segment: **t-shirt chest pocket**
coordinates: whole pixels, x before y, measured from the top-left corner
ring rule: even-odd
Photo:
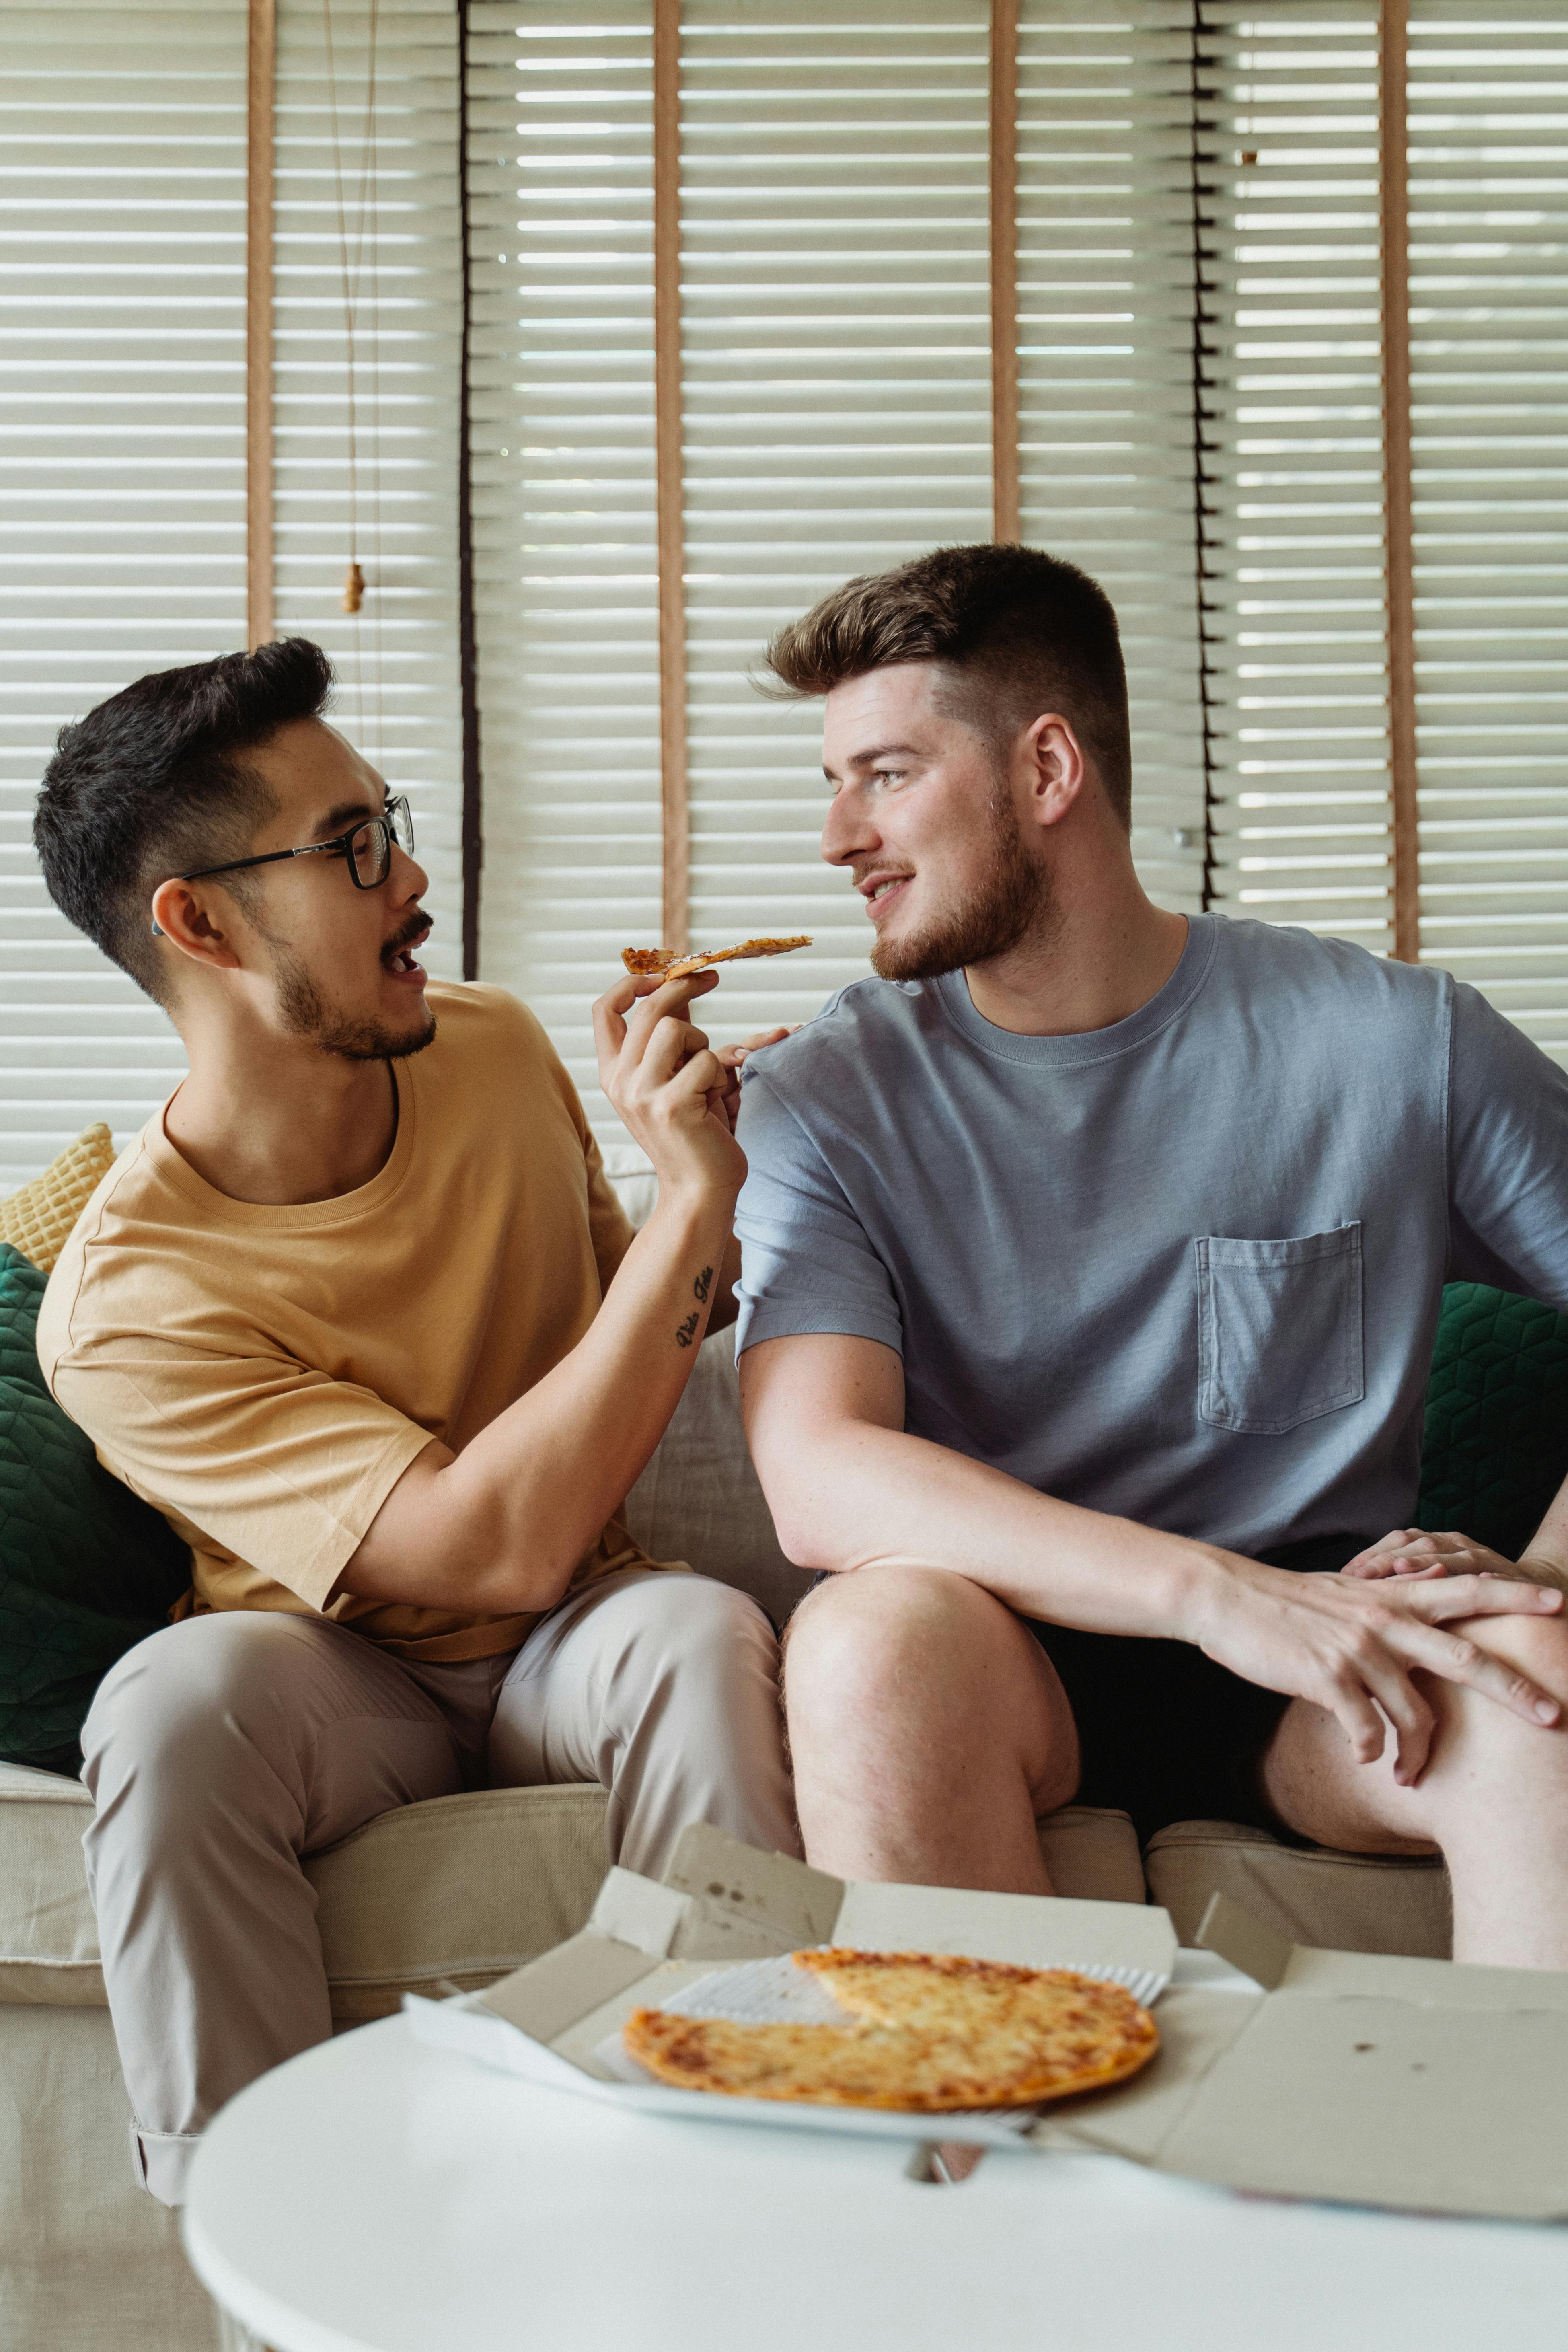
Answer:
[[[1199,1310],[1199,1412],[1210,1425],[1243,1433],[1277,1434],[1363,1399],[1362,1225],[1358,1221],[1329,1232],[1298,1238],[1253,1240],[1212,1236],[1195,1239]]]

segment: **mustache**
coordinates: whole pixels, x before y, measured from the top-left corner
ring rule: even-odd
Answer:
[[[422,910],[416,909],[394,937],[384,944],[380,958],[384,962],[389,961],[428,929],[433,928],[432,919]]]

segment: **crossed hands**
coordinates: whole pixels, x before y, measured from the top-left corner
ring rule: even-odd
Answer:
[[[1468,1619],[1561,1614],[1565,1605],[1561,1572],[1551,1563],[1528,1558],[1513,1563],[1458,1532],[1431,1534],[1398,1529],[1354,1557],[1339,1574],[1300,1573],[1227,1555],[1228,1590],[1197,1636],[1204,1652],[1248,1680],[1320,1706],[1337,1716],[1360,1762],[1373,1763],[1384,1753],[1388,1727],[1396,1741],[1393,1777],[1401,1787],[1415,1784],[1427,1761],[1436,1721],[1433,1706],[1412,1677],[1417,1669],[1474,1690],[1539,1727],[1555,1727],[1564,1712],[1558,1699],[1459,1627]]]
[[[744,1157],[734,1139],[742,1067],[751,1053],[793,1034],[788,1026],[773,1027],[737,1044],[712,1049],[707,1034],[687,1018],[693,998],[710,992],[721,975],[710,968],[663,982],[655,975],[625,978],[605,993],[593,1007],[599,1076],[605,1094],[633,1137],[647,1153],[661,1186],[725,1186],[737,1192],[747,1171]]]

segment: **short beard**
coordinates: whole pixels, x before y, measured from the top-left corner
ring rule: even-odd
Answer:
[[[426,1007],[426,1027],[413,1036],[372,1020],[345,1019],[327,1003],[293,947],[272,933],[264,933],[271,949],[281,1017],[287,1033],[315,1045],[321,1051],[353,1062],[404,1059],[420,1052],[434,1041],[437,1029],[435,1015]]]
[[[1048,867],[1028,857],[1019,839],[1016,813],[1000,769],[994,771],[989,813],[993,857],[970,901],[913,937],[875,944],[870,961],[877,974],[890,981],[924,981],[997,959],[1017,946],[1031,931],[1047,929],[1055,914],[1055,897]]]

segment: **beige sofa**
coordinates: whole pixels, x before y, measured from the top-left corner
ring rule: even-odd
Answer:
[[[128,2146],[129,2112],[107,2011],[79,1847],[89,1801],[75,1781],[0,1768],[0,2352],[215,2352],[216,2319],[179,2252],[176,2219],[133,2185]],[[384,1816],[310,1861],[336,2021],[343,2030],[394,2011],[404,1990],[481,1984],[570,1934],[584,1918],[605,1868],[603,1794],[596,1789],[564,1788],[457,1795]],[[1070,1807],[1042,1826],[1042,1845],[1062,1894],[1164,1904],[1189,1937],[1211,1892],[1222,1887],[1298,1940],[1355,1949],[1446,1954],[1448,1936],[1446,1875],[1438,1865],[1293,1851],[1226,1823],[1184,1822],[1160,1833],[1142,1857],[1126,1816]],[[628,1504],[632,1528],[646,1548],[752,1591],[781,1620],[808,1580],[783,1559],[741,1437],[731,1336],[704,1346],[681,1412]]]

